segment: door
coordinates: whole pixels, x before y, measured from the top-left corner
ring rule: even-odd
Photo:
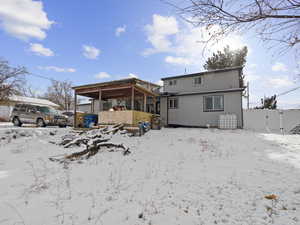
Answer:
[[[37,109],[36,106],[30,105],[27,106],[26,115],[26,119],[27,123],[30,123],[35,124],[36,122],[37,113]]]

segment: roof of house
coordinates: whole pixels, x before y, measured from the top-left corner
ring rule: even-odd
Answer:
[[[161,78],[161,80],[167,80],[171,79],[184,78],[189,77],[198,76],[206,74],[210,74],[214,73],[225,72],[235,70],[242,70],[243,68],[243,66],[238,66],[240,67],[233,67],[221,69],[205,71],[197,73],[188,74],[182,75],[173,76]]]
[[[148,83],[154,86],[159,87],[160,87],[160,85],[152,83],[152,82],[145,81],[137,78],[127,78],[123,79],[115,80],[112,81],[97,83],[83,85],[71,87],[74,89],[90,87],[101,86],[103,86],[115,84],[132,83],[138,81],[146,84],[147,83]]]
[[[10,101],[26,103],[38,105],[49,106],[57,108],[59,108],[59,105],[56,104],[50,101],[45,99],[33,98],[21,96],[14,95],[10,97],[9,98]]]

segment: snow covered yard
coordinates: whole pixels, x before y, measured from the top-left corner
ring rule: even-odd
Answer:
[[[66,149],[48,142],[57,140],[70,129],[42,128],[0,128],[0,225],[18,224],[35,225],[79,224],[118,224],[175,225],[198,224],[259,225],[264,224],[293,225],[300,224],[300,136],[272,134],[261,134],[243,130],[225,131],[210,129],[163,129],[159,131],[151,131],[142,137],[128,137],[116,134],[115,142],[123,143],[130,147],[131,154],[125,156],[119,152],[100,152],[90,159],[65,165],[49,161],[48,157],[77,151],[81,148]],[[276,199],[268,199],[264,197],[272,194],[276,195]]]

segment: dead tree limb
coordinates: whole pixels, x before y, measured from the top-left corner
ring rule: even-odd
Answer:
[[[122,149],[123,155],[127,155],[131,153],[128,148],[123,144],[116,144],[109,142],[113,135],[124,128],[124,124],[116,124],[110,128],[106,127],[102,129],[88,131],[83,134],[71,135],[65,135],[62,139],[61,143],[58,144],[61,145],[65,148],[69,148],[75,146],[85,145],[85,149],[81,151],[66,155],[58,157],[54,156],[49,158],[49,160],[63,163],[67,163],[67,162],[85,158],[88,159],[93,156],[97,154],[101,150],[106,150],[113,152],[118,149]]]

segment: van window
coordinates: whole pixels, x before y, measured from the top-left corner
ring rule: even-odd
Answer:
[[[52,108],[44,106],[39,106],[38,109],[40,112],[48,114],[58,114],[56,110]]]
[[[26,112],[27,107],[25,106],[27,105],[20,105],[17,107],[17,111],[24,112]]]
[[[30,105],[28,105],[27,110],[27,112],[32,113],[36,113],[37,111],[37,110],[36,106]]]
[[[19,111],[21,106],[22,105],[16,104],[13,109],[13,111]]]

